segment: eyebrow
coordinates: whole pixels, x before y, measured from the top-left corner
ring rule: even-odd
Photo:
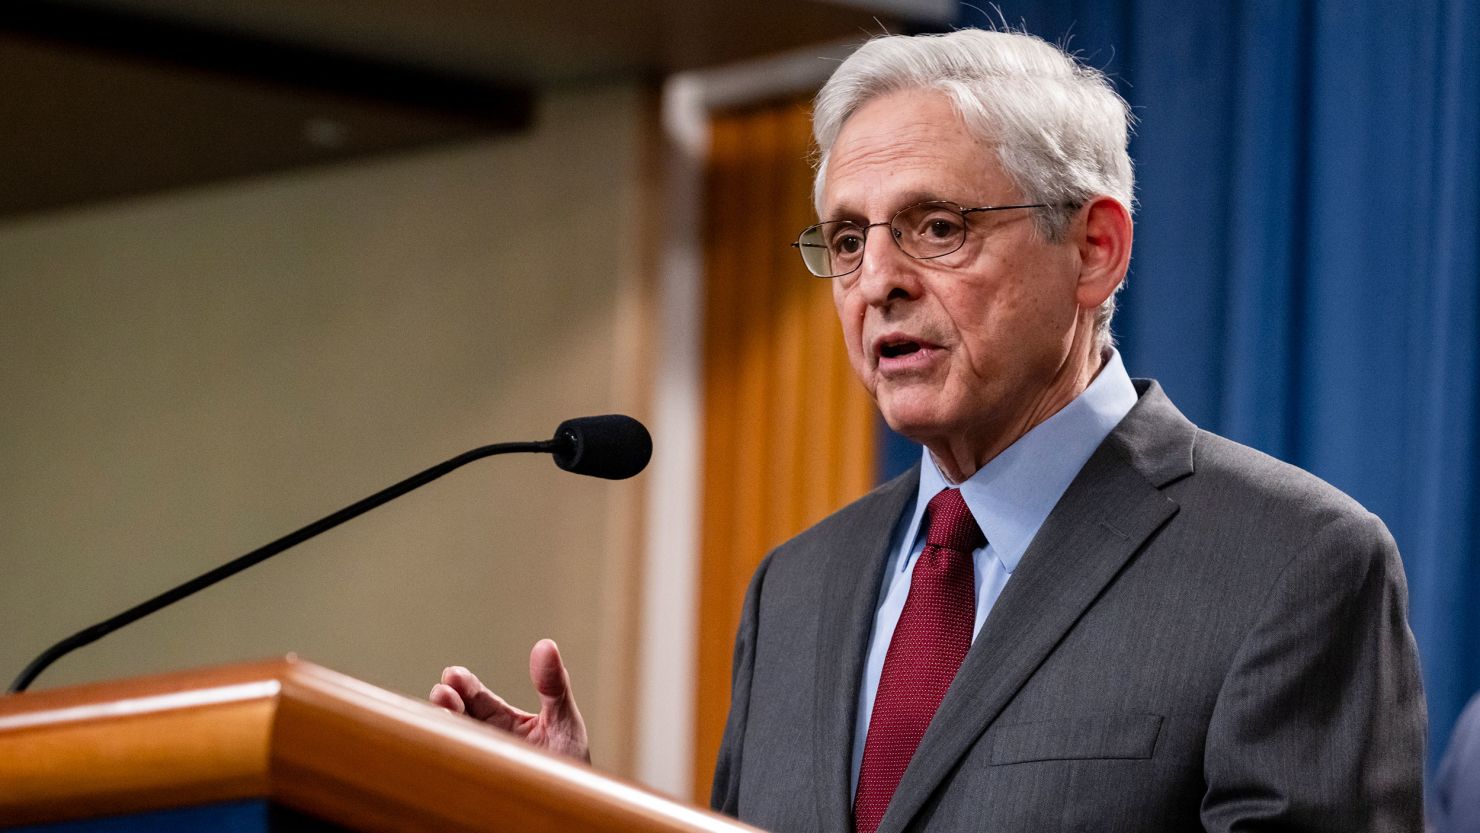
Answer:
[[[905,208],[927,202],[950,202],[954,204],[965,205],[957,200],[944,198],[935,192],[921,189],[916,189],[899,194],[897,206],[889,211],[889,217]],[[867,218],[861,213],[844,208],[834,210],[828,215],[819,219],[823,222],[846,220],[857,222],[869,222]],[[887,217],[879,222],[887,221]]]

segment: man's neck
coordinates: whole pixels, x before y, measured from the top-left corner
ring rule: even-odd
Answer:
[[[943,476],[953,485],[963,483],[984,466],[1034,428],[1057,413],[1085,391],[1104,367],[1109,348],[1104,351],[1094,350],[1081,361],[1068,361],[1050,385],[1046,386],[1032,404],[1004,426],[982,425],[980,436],[970,431],[924,443]]]

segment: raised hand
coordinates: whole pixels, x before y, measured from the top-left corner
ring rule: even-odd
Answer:
[[[530,713],[512,706],[485,686],[472,672],[459,665],[444,669],[440,683],[434,686],[428,696],[432,702],[457,713],[465,714],[509,732],[538,747],[589,762],[590,758],[586,727],[572,695],[569,675],[561,659],[558,648],[552,640],[542,639],[533,647],[530,657],[530,678],[541,700],[539,713]]]

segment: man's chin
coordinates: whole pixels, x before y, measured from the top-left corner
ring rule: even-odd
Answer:
[[[893,403],[881,403],[880,410],[887,425],[896,433],[912,441],[923,444],[927,438],[940,435],[939,415],[933,409],[920,407],[916,405],[909,406]]]

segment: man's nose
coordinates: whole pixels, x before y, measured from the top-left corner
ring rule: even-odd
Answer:
[[[878,223],[866,227],[864,231],[867,236],[860,266],[854,276],[856,280],[854,290],[862,293],[869,303],[880,304],[891,300],[912,297],[917,293],[916,261],[904,253],[897,244],[892,227],[886,223]],[[882,234],[869,234],[876,227],[882,227]]]

